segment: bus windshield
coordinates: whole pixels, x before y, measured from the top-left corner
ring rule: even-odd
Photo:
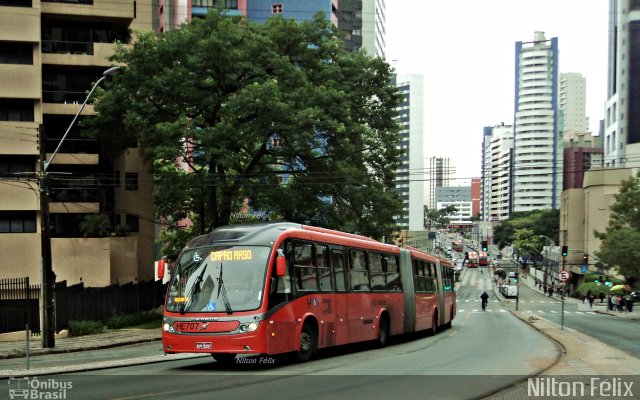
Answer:
[[[180,255],[171,278],[166,306],[167,311],[184,313],[189,312],[227,312],[255,310],[260,307],[264,285],[267,264],[270,248],[262,246],[215,246],[217,247],[198,248],[186,250]]]

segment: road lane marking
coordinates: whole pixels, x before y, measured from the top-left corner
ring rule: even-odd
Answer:
[[[116,398],[113,400],[127,400],[143,398],[150,397],[155,397],[161,395],[171,394],[180,392],[178,389],[174,391],[161,392],[146,394],[137,396],[127,397]]]
[[[447,336],[451,337],[455,335],[455,333],[456,335],[458,331],[456,330],[454,331],[450,334]]]

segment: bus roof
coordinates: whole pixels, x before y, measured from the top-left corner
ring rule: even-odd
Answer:
[[[232,245],[240,242],[244,245],[248,244],[253,245],[271,245],[285,230],[297,230],[318,233],[322,235],[330,235],[362,241],[373,244],[384,244],[371,238],[360,235],[342,232],[325,228],[316,227],[288,222],[265,222],[259,223],[237,224],[222,226],[215,229],[211,232],[197,237],[193,239],[187,244],[186,248],[190,248],[208,246],[215,244]]]

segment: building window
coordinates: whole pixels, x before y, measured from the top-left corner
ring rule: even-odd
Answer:
[[[129,233],[130,232],[139,232],[139,217],[135,215],[126,214],[126,225]]]
[[[0,211],[0,233],[36,233],[36,211]]]
[[[34,101],[26,99],[0,99],[0,121],[23,121],[34,122]]]
[[[138,190],[138,173],[131,173],[127,172],[125,175],[125,190],[130,191],[134,191]]]
[[[33,65],[33,45],[29,43],[1,42],[0,43],[0,64],[18,64]]]
[[[35,156],[9,155],[3,155],[0,159],[0,177],[16,177],[16,174],[22,173],[35,172],[36,158]]]
[[[283,7],[282,3],[272,4],[272,14],[279,14],[283,13]]]
[[[30,0],[0,0],[0,6],[20,7],[24,7],[31,8],[32,6],[32,1]]]

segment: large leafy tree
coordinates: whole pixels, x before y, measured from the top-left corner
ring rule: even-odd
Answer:
[[[523,229],[530,230],[530,237],[536,237],[544,235],[553,240],[556,245],[559,245],[559,210],[551,209],[537,210],[527,212],[517,212],[512,214],[508,220],[504,221],[494,229],[494,241],[500,249],[514,243],[515,235],[516,231]]]
[[[186,215],[193,221],[193,234],[202,233],[229,222],[232,212],[240,210],[243,201],[248,198],[252,208],[289,220],[360,233],[378,238],[390,234],[395,228],[393,217],[401,212],[401,204],[392,184],[400,156],[396,108],[402,99],[392,83],[392,70],[384,61],[359,52],[347,53],[336,30],[322,15],[301,24],[279,17],[271,18],[261,25],[213,12],[204,19],[197,19],[177,30],[160,35],[151,33],[141,34],[131,48],[119,47],[113,60],[127,65],[123,72],[100,93],[95,104],[99,115],[86,124],[114,155],[137,141],[144,158],[154,161],[155,203],[159,216]],[[187,170],[176,167],[176,159],[187,165]]]
[[[454,206],[450,205],[440,209],[430,208],[425,205],[424,208],[424,226],[427,231],[430,231],[434,228],[446,226],[450,223],[450,216],[459,210]]]
[[[634,284],[640,279],[640,172],[638,175],[622,181],[620,190],[615,196],[615,202],[611,207],[611,212],[609,222],[605,232],[595,232],[595,236],[602,240],[600,251],[595,253],[601,261],[610,266],[617,266],[620,274],[624,276],[629,283]]]

